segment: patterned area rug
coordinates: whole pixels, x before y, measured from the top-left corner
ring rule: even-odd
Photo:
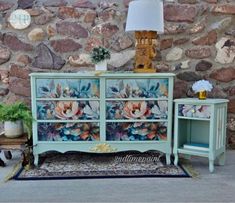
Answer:
[[[54,179],[68,179],[91,178],[99,178],[142,177],[190,177],[186,171],[180,166],[168,165],[165,164],[165,156],[158,152],[154,151],[144,152],[146,153],[135,152],[130,152],[113,153],[105,154],[83,153],[74,152],[66,153],[63,154],[54,152],[42,154],[40,157],[41,162],[38,167],[35,167],[28,170],[22,169],[18,172],[14,178],[16,180],[31,180]]]

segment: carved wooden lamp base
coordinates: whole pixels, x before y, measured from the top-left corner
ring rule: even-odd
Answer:
[[[155,68],[134,68],[133,72],[134,70],[134,73],[156,73],[157,72]]]
[[[137,73],[152,73],[156,72],[156,70],[153,66],[152,61],[155,56],[156,58],[156,46],[157,32],[155,31],[137,31],[135,32],[136,42],[136,54],[134,68],[134,72]]]

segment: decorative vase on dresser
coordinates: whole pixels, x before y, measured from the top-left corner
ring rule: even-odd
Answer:
[[[174,74],[168,73],[135,74],[127,72],[125,73],[105,73],[97,75],[96,73],[91,72],[89,73],[31,73],[32,112],[35,119],[33,125],[33,145],[34,163],[38,166],[39,155],[44,152],[52,150],[61,152],[72,151],[103,153],[133,150],[137,150],[143,152],[149,150],[156,150],[165,153],[167,164],[170,164],[172,128],[173,83]]]

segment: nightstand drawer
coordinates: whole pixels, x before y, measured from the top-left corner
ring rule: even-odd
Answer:
[[[197,118],[207,118],[209,119],[211,115],[211,107],[208,105],[199,105],[183,104],[179,104],[178,107],[178,116],[188,117]]]
[[[36,97],[39,98],[98,98],[100,94],[99,91],[100,87],[99,80],[97,79],[72,79],[68,78],[64,79],[51,79],[47,78],[49,79],[36,79]]]

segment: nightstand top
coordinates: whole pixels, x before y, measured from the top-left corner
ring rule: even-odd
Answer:
[[[190,104],[213,104],[226,103],[230,101],[226,99],[211,98],[208,98],[204,100],[200,100],[197,98],[179,98],[181,99],[176,99],[173,101],[177,103]]]

